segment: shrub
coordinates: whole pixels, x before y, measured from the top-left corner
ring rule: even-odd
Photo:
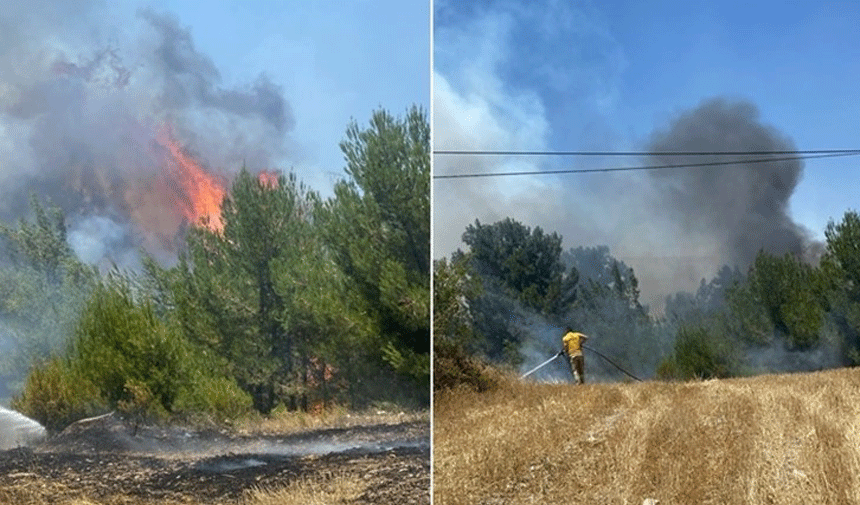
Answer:
[[[493,389],[500,383],[501,373],[494,370],[476,357],[468,355],[464,348],[451,340],[445,337],[434,340],[434,390],[447,389],[459,386],[464,386],[477,392],[481,392]]]
[[[167,412],[164,407],[157,400],[155,396],[145,384],[134,379],[129,379],[124,386],[124,398],[117,401],[117,409],[129,419],[133,422],[134,429],[132,434],[136,434],[139,424],[151,421],[162,421],[167,418]]]
[[[75,421],[104,411],[105,405],[96,386],[78,373],[65,361],[57,357],[53,357],[44,363],[34,366],[27,378],[22,392],[12,400],[12,407],[40,423],[52,432],[56,432]]]
[[[234,420],[253,412],[253,401],[250,395],[241,389],[233,379],[225,377],[213,377],[198,372],[194,381],[181,391],[175,405],[176,411],[192,415],[205,414],[219,421]]]
[[[80,375],[99,387],[102,397],[115,407],[121,400],[126,405],[139,403],[147,396],[153,396],[148,402],[156,401],[165,411],[170,412],[177,393],[187,379],[182,357],[188,352],[179,330],[159,319],[148,301],[136,302],[126,280],[108,279],[96,288],[86,305],[76,328],[70,360]],[[144,409],[151,412],[154,406],[148,405]]]
[[[678,332],[672,355],[659,366],[657,372],[658,377],[665,379],[721,378],[730,376],[733,370],[731,357],[728,348],[722,344],[703,327],[692,328],[682,327]]]

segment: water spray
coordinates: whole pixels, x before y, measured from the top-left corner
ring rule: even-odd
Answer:
[[[37,443],[46,437],[46,430],[42,425],[18,412],[0,406],[0,450],[6,450],[21,446],[25,446]]]
[[[521,379],[526,377],[541,368],[548,364],[552,361],[559,357],[563,354],[563,351],[560,351],[560,352],[554,355],[550,358],[541,364],[521,376]]]

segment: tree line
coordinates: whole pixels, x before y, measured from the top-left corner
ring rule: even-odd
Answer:
[[[568,325],[600,338],[593,343],[624,367],[642,376],[663,378],[726,377],[773,371],[809,370],[833,366],[857,365],[860,360],[860,214],[849,210],[840,221],[827,224],[822,256],[809,260],[792,254],[778,255],[762,250],[744,272],[736,266],[723,266],[710,281],[703,280],[696,293],[680,292],[667,297],[664,314],[654,315],[640,302],[638,281],[632,268],[612,256],[607,246],[562,249],[562,236],[527,226],[509,218],[488,225],[477,221],[467,227],[461,239],[468,247],[434,263],[434,328],[436,385],[452,382],[472,356],[516,369],[532,354],[549,358],[559,345],[562,328]]]
[[[77,259],[66,240],[64,215],[33,200],[34,221],[0,228],[4,254],[0,277],[7,281],[0,290],[0,317],[6,350],[0,371],[15,408],[54,428],[95,411],[116,408],[147,415],[205,412],[227,417],[254,410],[265,414],[277,407],[298,411],[334,404],[357,410],[382,401],[413,407],[429,406],[430,300],[430,190],[429,125],[424,111],[414,106],[400,119],[383,110],[375,111],[366,128],[352,121],[340,146],[346,160],[345,175],[328,199],[309,189],[292,173],[267,182],[242,169],[232,182],[221,209],[223,229],[216,231],[200,223],[189,228],[176,264],[168,267],[144,255],[142,272],[113,271],[104,275]]]

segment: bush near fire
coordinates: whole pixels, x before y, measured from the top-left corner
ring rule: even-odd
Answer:
[[[418,409],[429,405],[430,300],[429,127],[425,112],[414,106],[400,119],[383,110],[375,111],[366,129],[350,123],[341,146],[346,162],[346,177],[335,185],[332,198],[324,199],[304,186],[294,175],[252,174],[242,169],[219,203],[220,212],[198,212],[199,221],[190,225],[177,264],[167,268],[146,255],[143,272],[113,271],[105,275],[77,259],[68,242],[62,212],[33,198],[34,221],[1,227],[4,258],[0,268],[0,323],[6,336],[0,364],[0,396],[13,395],[12,407],[56,430],[79,418],[112,409],[149,417],[205,415],[220,420],[277,408],[309,410],[334,406],[356,409],[385,404]],[[187,162],[177,150],[176,164]]]

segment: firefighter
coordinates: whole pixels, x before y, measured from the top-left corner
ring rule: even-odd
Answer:
[[[574,332],[570,326],[565,328],[565,333],[562,340],[563,344],[563,351],[568,357],[572,375],[576,383],[580,384],[584,384],[584,359],[582,349],[582,345],[588,338],[584,333]]]

